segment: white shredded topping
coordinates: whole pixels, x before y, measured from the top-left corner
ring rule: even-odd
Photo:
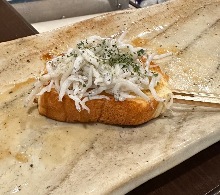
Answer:
[[[78,43],[75,48],[71,48],[65,53],[46,62],[46,73],[41,76],[35,84],[35,87],[27,99],[28,102],[33,101],[34,97],[41,95],[46,92],[50,92],[53,88],[59,93],[59,101],[62,101],[64,95],[68,95],[75,103],[76,109],[80,112],[83,108],[89,112],[90,110],[86,105],[86,101],[97,99],[104,99],[109,100],[109,96],[101,94],[104,92],[113,95],[116,101],[123,101],[129,98],[133,98],[140,97],[148,101],[149,97],[142,91],[149,90],[157,101],[165,101],[156,93],[155,86],[160,82],[161,76],[159,73],[154,72],[149,68],[156,65],[151,65],[151,61],[163,58],[172,55],[169,53],[160,55],[152,54],[147,54],[146,48],[134,47],[132,45],[123,43],[125,32],[117,39],[113,38],[104,38],[97,36],[92,36]]]

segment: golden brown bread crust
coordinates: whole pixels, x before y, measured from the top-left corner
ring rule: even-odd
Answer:
[[[64,96],[62,101],[58,101],[58,93],[54,90],[45,93],[39,97],[38,102],[38,109],[40,114],[52,119],[59,121],[68,122],[99,122],[108,124],[123,125],[138,125],[146,122],[156,117],[166,109],[166,105],[170,100],[172,94],[169,88],[168,88],[166,79],[163,77],[160,82],[156,88],[158,95],[166,100],[165,102],[159,102],[155,100],[149,92],[145,92],[150,98],[149,102],[141,98],[128,99],[124,101],[116,101],[112,95],[104,94],[109,96],[110,100],[103,99],[91,100],[85,103],[90,109],[90,113],[87,112],[87,110],[82,110],[80,113],[75,107],[75,102],[66,95]]]

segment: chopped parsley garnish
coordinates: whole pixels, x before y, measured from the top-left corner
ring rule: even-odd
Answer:
[[[154,72],[153,71],[153,76],[156,77],[158,76],[158,73]]]
[[[138,56],[142,56],[144,53],[145,52],[144,49],[139,49],[141,50],[137,51]]]
[[[104,39],[95,46],[91,44],[92,45],[88,44],[87,40],[79,42],[77,45],[78,49],[89,49],[95,52],[96,52],[96,47],[100,47],[102,50],[102,52],[100,52],[96,53],[96,54],[99,59],[99,61],[97,58],[97,62],[108,65],[112,67],[113,67],[118,64],[123,66],[122,67],[124,70],[130,66],[133,68],[133,72],[140,74],[140,67],[141,65],[135,60],[133,55],[138,55],[139,57],[144,55],[145,51],[144,49],[141,49],[136,52],[131,53],[126,50],[122,50],[118,48],[117,44],[112,44],[111,47],[109,47],[106,40]],[[129,48],[129,46],[126,46],[126,48]],[[75,54],[74,57],[77,57]]]
[[[82,40],[81,42],[77,44],[78,49],[86,48],[85,47],[84,42]]]

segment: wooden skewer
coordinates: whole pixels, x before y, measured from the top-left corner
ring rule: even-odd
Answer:
[[[174,103],[186,104],[188,105],[201,106],[215,108],[220,108],[220,104],[218,103],[212,103],[197,101],[190,100],[176,99],[174,96]]]
[[[216,108],[220,108],[220,98],[216,96],[201,96],[190,93],[185,93],[173,92],[174,96],[174,103],[186,104],[191,105],[200,106]]]

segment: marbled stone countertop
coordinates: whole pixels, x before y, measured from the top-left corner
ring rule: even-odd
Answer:
[[[172,71],[165,68],[171,78],[171,86],[176,89],[193,89],[219,94],[219,89],[215,84],[211,85],[213,80],[218,82],[219,76],[218,66],[219,58],[219,36],[213,36],[219,32],[219,0],[197,1],[189,0],[187,4],[182,0],[176,0],[159,6],[132,11],[124,11],[99,17],[46,33],[0,44],[0,75],[1,79],[0,88],[0,133],[0,194],[53,194],[124,194],[142,183],[171,168],[205,148],[216,142],[220,139],[220,114],[219,109],[174,104],[171,111],[167,111],[164,115],[145,124],[137,127],[123,127],[100,124],[69,124],[54,121],[39,115],[35,104],[28,109],[23,103],[37,76],[44,65],[40,58],[42,54],[59,46],[58,52],[67,48],[83,37],[95,34],[102,36],[110,36],[125,28],[129,31],[126,38],[128,42],[138,36],[149,41],[148,46],[154,49],[158,44],[169,50],[176,42],[174,54],[168,61],[160,63],[165,66],[169,61],[172,66]],[[215,76],[210,81],[201,77],[208,63],[211,68],[210,74]],[[193,78],[202,85],[199,89],[192,85]],[[199,75],[195,75],[194,65],[199,68]],[[181,77],[175,77],[182,72],[188,73],[189,77],[185,74]],[[204,52],[209,52],[208,58],[201,57]],[[189,32],[197,23],[197,27],[189,36]],[[204,89],[205,82],[209,82],[209,87]],[[208,46],[200,49],[203,44]],[[204,26],[204,19],[208,23]]]

